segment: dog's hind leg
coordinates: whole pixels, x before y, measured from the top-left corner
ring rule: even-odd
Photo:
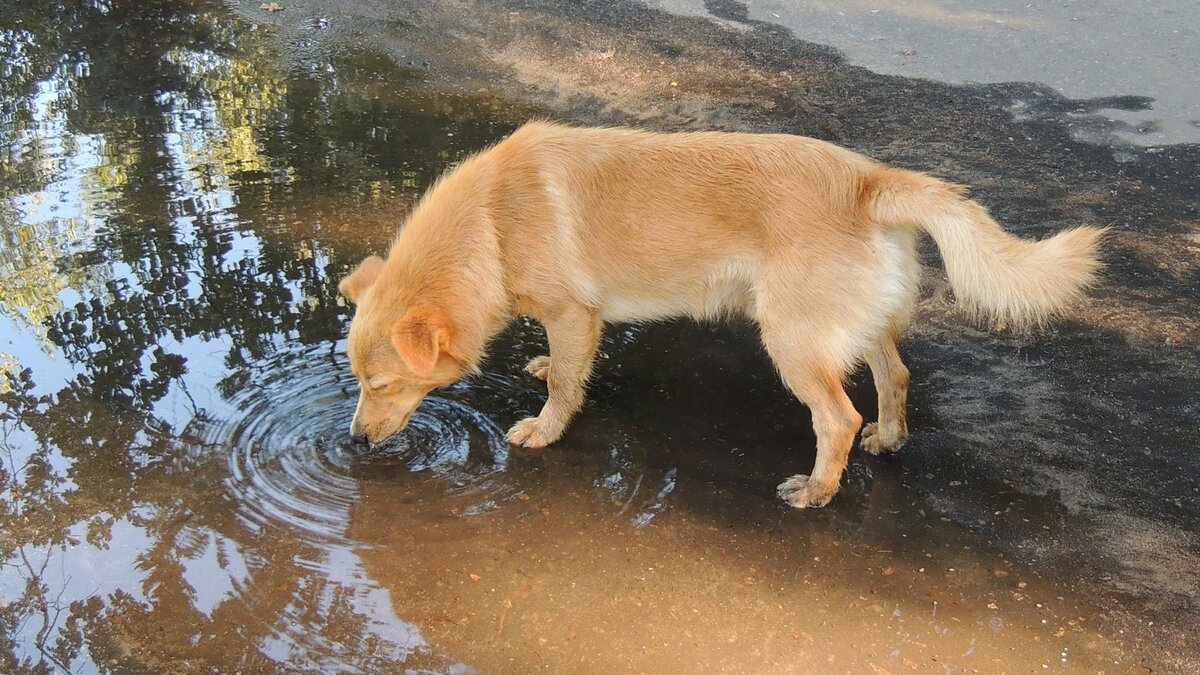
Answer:
[[[601,329],[601,321],[597,312],[582,305],[571,305],[540,318],[546,329],[551,354],[543,362],[548,390],[548,398],[539,416],[521,420],[509,430],[507,437],[510,442],[529,447],[542,447],[555,441],[561,436],[570,420],[583,404],[586,382],[590,376]]]
[[[862,430],[860,445],[865,451],[876,455],[895,452],[903,445],[908,435],[906,420],[906,403],[909,380],[909,371],[903,363],[897,350],[898,328],[894,326],[884,331],[877,344],[868,350],[865,356],[876,387],[878,400],[878,421],[867,425]]]
[[[825,506],[837,491],[856,434],[863,419],[853,406],[843,388],[841,368],[834,361],[815,358],[808,349],[814,345],[799,335],[781,335],[764,327],[763,336],[767,349],[780,371],[787,386],[811,410],[814,430],[817,438],[817,453],[812,475],[795,475],[778,486],[778,495],[796,508]]]

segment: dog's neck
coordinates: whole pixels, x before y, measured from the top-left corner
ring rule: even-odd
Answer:
[[[415,209],[393,243],[385,265],[389,270],[380,276],[390,286],[387,295],[398,312],[419,304],[430,305],[445,312],[455,326],[451,352],[471,370],[475,370],[484,356],[487,343],[512,319],[511,304],[505,289],[500,254],[500,241],[487,204],[486,176],[473,171],[469,161],[439,181]]]

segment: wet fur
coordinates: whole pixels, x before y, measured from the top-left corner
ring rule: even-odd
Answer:
[[[547,382],[549,396],[540,415],[517,422],[507,434],[512,443],[541,447],[557,440],[580,407],[604,322],[742,315],[758,323],[767,350],[791,391],[810,408],[819,445],[813,474],[793,476],[779,486],[780,496],[795,507],[822,506],[832,499],[862,420],[843,390],[843,378],[860,362],[868,363],[879,395],[879,420],[862,428],[861,447],[874,454],[896,451],[906,439],[905,408],[908,374],[895,346],[911,315],[918,287],[917,232],[929,232],[942,253],[953,289],[966,307],[1013,326],[1039,323],[1061,311],[1089,285],[1098,266],[1095,251],[1102,230],[1075,227],[1039,243],[1007,235],[959,186],[882,164],[837,146],[806,137],[707,132],[667,134],[608,128],[575,128],[540,122],[527,124],[501,143],[464,161],[430,189],[399,232],[386,259],[370,257],[339,286],[358,306],[347,341],[351,365],[363,388],[351,433],[377,443],[400,430],[425,394],[476,369],[490,339],[518,314],[532,317],[545,324],[551,355],[531,360],[528,371]]]

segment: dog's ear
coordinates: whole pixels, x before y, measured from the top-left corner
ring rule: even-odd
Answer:
[[[453,325],[444,311],[429,305],[418,305],[409,309],[394,328],[391,337],[395,348],[402,359],[411,371],[419,377],[429,377],[435,370],[440,357],[448,352],[453,334]]]
[[[376,281],[385,261],[381,257],[373,255],[364,259],[356,269],[339,283],[338,290],[350,302],[356,302],[363,292],[367,289]]]

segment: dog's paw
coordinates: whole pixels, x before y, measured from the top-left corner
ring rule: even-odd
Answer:
[[[538,356],[529,361],[525,368],[526,371],[538,379],[544,381],[547,379],[550,367],[550,356]]]
[[[834,484],[831,489],[822,487],[811,481],[809,476],[798,474],[789,478],[778,486],[777,491],[779,497],[795,508],[818,508],[827,505],[836,493],[838,485]]]
[[[557,440],[561,436],[563,429],[561,425],[555,425],[548,423],[540,417],[530,417],[522,420],[513,425],[505,436],[509,442],[514,444],[532,448],[544,447]]]
[[[862,428],[860,440],[860,447],[865,451],[873,455],[878,455],[894,453],[900,450],[906,439],[902,434],[890,434],[886,435],[880,432],[879,423],[872,422]]]

